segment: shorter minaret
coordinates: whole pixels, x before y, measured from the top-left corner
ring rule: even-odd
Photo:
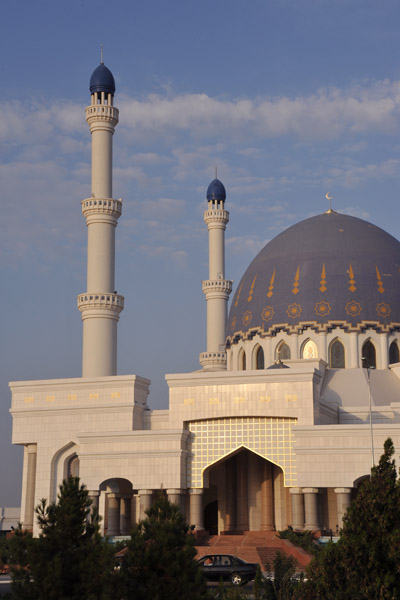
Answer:
[[[219,370],[226,369],[225,333],[227,314],[227,304],[232,288],[232,281],[225,280],[225,247],[224,234],[229,218],[229,214],[224,207],[226,193],[223,183],[216,178],[210,183],[207,192],[208,207],[204,214],[204,220],[207,225],[209,234],[209,279],[202,282],[202,288],[206,297],[207,307],[207,351],[200,354],[200,363],[204,370]]]
[[[112,376],[117,374],[117,325],[120,313],[124,306],[124,298],[116,293],[114,280],[115,272],[115,229],[122,210],[122,199],[112,199],[112,138],[118,121],[119,111],[113,104],[115,84],[111,71],[101,62],[92,75],[90,81],[91,105],[86,108],[86,117],[92,137],[92,197],[81,201],[82,212],[86,220],[88,231],[87,262],[87,292],[78,296],[78,307],[81,313],[83,325],[82,377]]]

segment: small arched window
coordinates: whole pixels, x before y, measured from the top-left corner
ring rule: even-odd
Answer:
[[[261,370],[265,368],[264,353],[263,348],[260,346],[259,346],[256,352],[256,368],[257,370]]]
[[[397,342],[393,341],[390,346],[389,351],[389,364],[397,363],[400,362],[399,348]]]
[[[68,460],[67,467],[67,474],[69,478],[69,476],[78,477],[79,475],[79,457],[75,455]]]
[[[318,352],[316,344],[311,340],[309,339],[304,343],[302,353],[302,358],[305,359],[313,359],[318,358]]]
[[[368,368],[376,368],[376,353],[375,348],[373,344],[369,339],[363,344],[362,349],[363,367]]]
[[[329,366],[334,369],[345,368],[345,350],[343,345],[340,340],[337,339],[332,342],[330,346],[329,359]]]
[[[238,366],[239,370],[246,370],[246,356],[245,352],[242,347],[239,353],[239,357]]]
[[[291,352],[289,347],[285,342],[281,342],[277,347],[276,349],[275,356],[275,360],[290,360],[291,356]]]

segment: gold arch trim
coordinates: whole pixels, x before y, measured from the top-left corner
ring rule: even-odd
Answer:
[[[284,474],[284,485],[288,487],[297,486],[296,458],[294,448],[294,437],[291,429],[297,424],[297,419],[291,418],[251,417],[230,417],[232,418],[211,419],[189,422],[190,437],[187,470],[187,487],[192,488],[202,488],[204,470],[238,450],[245,448],[279,466]]]

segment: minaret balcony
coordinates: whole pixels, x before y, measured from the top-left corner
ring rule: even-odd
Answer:
[[[229,222],[229,212],[225,210],[217,209],[213,209],[204,211],[204,220],[207,225],[214,223],[219,223],[225,225]]]
[[[118,314],[124,309],[124,297],[121,295],[113,293],[84,293],[77,296],[77,304],[78,308],[81,312],[88,309],[113,309]]]
[[[199,361],[204,370],[225,370],[227,365],[227,361],[226,352],[224,351],[222,352],[203,352],[199,354]]]
[[[119,118],[119,109],[111,105],[101,104],[87,106],[85,110],[86,114],[86,120],[90,126],[94,121],[104,121],[108,122],[115,127],[117,125]]]
[[[220,293],[227,297],[229,296],[232,290],[232,286],[233,282],[230,280],[220,279],[215,280],[206,280],[202,281],[202,290],[205,295],[210,294],[215,292]]]
[[[121,216],[122,210],[122,199],[102,198],[98,198],[92,197],[81,201],[82,214],[86,217],[93,215],[109,215],[117,219]]]

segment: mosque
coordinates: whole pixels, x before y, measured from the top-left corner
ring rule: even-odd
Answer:
[[[101,62],[90,78],[91,101],[85,112],[92,138],[92,194],[80,202],[88,233],[87,258],[87,289],[77,300],[83,323],[83,353],[82,378],[15,382],[9,383],[12,393],[13,443],[24,446],[21,520],[26,528],[38,532],[34,509],[42,497],[55,501],[60,481],[69,474],[79,475],[102,516],[103,533],[112,536],[128,533],[132,523],[143,517],[160,488],[181,508],[188,522],[200,530],[218,533],[283,529],[289,525],[299,529],[337,528],[360,482],[369,475],[371,464],[379,459],[384,441],[389,435],[400,449],[400,243],[386,232],[366,221],[330,210],[290,227],[266,245],[248,267],[234,293],[228,315],[227,306],[233,283],[225,277],[224,236],[229,220],[225,187],[217,178],[208,186],[204,217],[209,237],[209,278],[201,283],[207,304],[207,349],[201,353],[199,371],[165,375],[169,388],[169,410],[151,410],[147,403],[151,381],[137,375],[117,375],[117,326],[125,299],[115,291],[115,233],[123,202],[112,195],[112,137],[120,115],[114,104],[115,84],[111,71]]]

